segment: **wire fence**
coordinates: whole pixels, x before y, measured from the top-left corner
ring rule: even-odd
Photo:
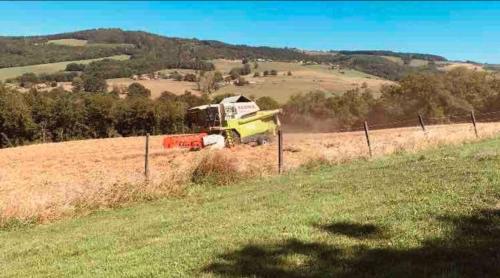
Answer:
[[[426,117],[419,114],[415,115],[414,117],[387,122],[365,121],[356,128],[340,128],[329,130],[329,133],[358,132],[364,131],[364,135],[368,149],[368,153],[370,157],[373,155],[372,143],[370,139],[370,131],[397,128],[420,128],[426,135],[430,131],[426,128],[439,125],[464,124],[470,124],[470,125],[477,139],[479,136],[477,124],[482,123],[489,123],[500,122],[500,111],[494,111],[479,113],[471,111],[469,113],[457,114],[440,117]],[[279,164],[278,166],[280,174],[284,163],[282,155],[283,149],[282,143],[278,147]],[[279,132],[279,141],[282,142],[282,139],[283,133]]]
[[[426,117],[422,115],[423,124],[426,126],[453,124],[463,124],[468,123],[473,124],[473,116],[476,123],[491,122],[496,122],[500,121],[500,111],[479,113],[471,111],[470,113],[465,114],[457,114],[440,117]],[[417,113],[414,117],[392,121],[387,121],[379,122],[367,120],[368,127],[372,130],[387,129],[394,128],[417,127],[421,125],[419,121],[419,116]],[[364,129],[363,124],[359,124],[359,127],[351,128],[335,128],[328,132],[350,132],[363,131]]]

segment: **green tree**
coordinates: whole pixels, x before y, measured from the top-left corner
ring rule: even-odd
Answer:
[[[89,92],[91,92],[102,93],[107,91],[107,84],[105,79],[101,77],[99,77],[95,75],[83,75],[83,87],[84,91]]]
[[[151,95],[151,91],[138,82],[134,82],[128,86],[128,92],[127,97],[150,97]]]
[[[184,131],[184,122],[186,111],[188,107],[186,102],[179,100],[175,95],[166,97],[169,94],[165,94],[156,101],[154,105],[155,121],[155,127],[156,133],[167,134],[178,133]]]
[[[217,77],[217,79],[221,76],[218,76],[217,72],[208,72],[201,76],[200,77],[197,84],[199,90],[205,93],[211,93],[219,88],[219,84],[216,80]]]
[[[35,84],[39,82],[39,80],[38,76],[34,73],[25,73],[18,77],[18,81],[19,81],[21,87],[28,88]]]
[[[261,97],[256,100],[256,104],[258,105],[261,110],[268,110],[279,109],[280,107],[279,103],[274,99],[273,98],[268,96],[263,96],[265,97]]]
[[[65,70],[68,71],[84,71],[86,66],[84,65],[86,64],[73,63],[71,63],[67,65]]]
[[[249,64],[245,64],[243,67],[242,69],[241,67],[240,74],[241,75],[247,75],[251,73],[251,68]]]
[[[140,97],[128,98],[124,101],[118,102],[114,108],[113,117],[116,121],[115,128],[122,136],[140,135],[144,135],[147,133],[154,133],[154,129],[156,122],[155,116],[154,101],[148,98]]]
[[[229,75],[231,78],[231,80],[235,80],[239,78],[240,76],[241,69],[239,68],[234,68],[230,70]]]
[[[211,102],[212,103],[216,104],[221,102],[224,98],[235,96],[236,96],[235,94],[231,93],[224,93],[226,94],[221,94],[214,97]]]
[[[114,128],[114,117],[113,113],[115,106],[120,100],[118,100],[111,95],[96,94],[92,94],[85,98],[85,105],[86,113],[85,124],[89,129],[88,131],[91,137],[96,138],[104,138],[113,136],[117,133]]]
[[[214,74],[214,82],[220,82],[224,81],[224,79],[222,73],[218,71],[215,71]]]
[[[88,138],[90,134],[89,128],[85,125],[86,113],[85,104],[80,97],[79,94],[67,93],[59,93],[59,88],[52,91],[57,94],[52,112],[51,113],[52,120],[49,128],[53,134],[53,140],[58,141],[63,141],[71,139],[77,139]],[[62,89],[61,92],[65,92]]]
[[[31,114],[31,107],[22,94],[18,92],[6,88],[2,85],[0,85],[0,147],[21,145],[34,139],[35,129],[36,127]]]

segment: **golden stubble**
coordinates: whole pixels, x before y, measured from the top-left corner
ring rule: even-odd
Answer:
[[[0,224],[12,219],[31,220],[42,222],[89,211],[102,207],[111,207],[135,201],[182,194],[184,189],[191,181],[193,171],[196,167],[211,150],[190,151],[183,149],[164,150],[162,146],[162,136],[152,136],[150,143],[150,176],[147,183],[144,176],[144,137],[136,137],[86,140],[57,143],[40,144],[0,150]],[[285,170],[290,170],[319,159],[335,163],[339,163],[362,157],[367,158],[368,152],[364,131],[339,133],[284,133],[284,152]],[[425,135],[419,127],[376,130],[370,132],[374,157],[401,151],[412,152],[438,145],[453,144],[476,140],[471,124],[429,126]],[[237,162],[237,170],[245,177],[252,176],[257,177],[277,174],[277,146],[274,142],[263,146],[242,145],[218,151]],[[481,138],[487,138],[500,134],[500,123],[479,123],[478,128]]]

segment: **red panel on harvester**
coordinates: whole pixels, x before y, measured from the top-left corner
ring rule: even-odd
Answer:
[[[172,135],[164,137],[163,144],[164,148],[173,148],[177,147],[195,149],[199,149],[203,148],[203,137],[207,135],[207,133],[200,133],[196,134],[190,134]]]

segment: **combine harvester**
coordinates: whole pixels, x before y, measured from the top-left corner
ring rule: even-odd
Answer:
[[[192,149],[200,149],[205,147],[218,148],[230,147],[242,143],[248,143],[255,142],[260,145],[268,143],[276,134],[280,126],[278,115],[282,110],[275,110],[261,111],[255,102],[241,95],[223,99],[219,104],[212,104],[193,107],[188,110],[187,117],[188,124],[191,129],[200,133],[165,136],[163,143],[164,148],[171,148],[180,147]]]

